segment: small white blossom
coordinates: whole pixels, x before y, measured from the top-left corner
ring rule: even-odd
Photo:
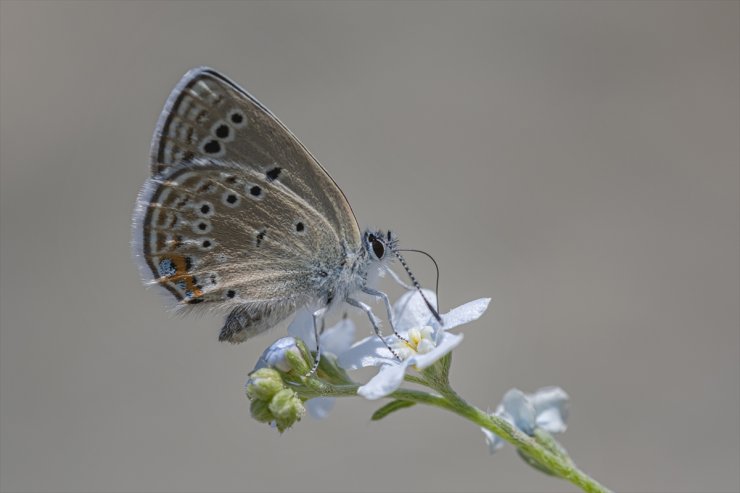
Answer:
[[[321,354],[329,354],[337,356],[349,349],[355,337],[355,326],[351,319],[347,318],[343,318],[340,322],[331,327],[324,330],[320,337]],[[306,309],[302,309],[297,312],[295,317],[288,328],[288,333],[292,336],[300,339],[304,341],[308,348],[312,351],[316,349],[316,345],[312,313]]]
[[[526,394],[518,389],[511,389],[507,391],[494,414],[506,420],[528,435],[533,435],[536,427],[552,433],[560,433],[566,431],[567,407],[568,395],[559,387],[550,386],[539,389],[531,394]],[[504,441],[495,434],[485,428],[481,428],[485,436],[485,440],[492,454],[504,445]]]
[[[350,348],[355,336],[355,326],[351,319],[343,318],[340,322],[325,330],[319,337],[322,355],[332,355],[336,357]],[[307,310],[300,310],[288,328],[288,333],[295,337],[303,340],[311,350],[316,347],[312,314]],[[317,397],[309,400],[305,403],[306,410],[311,417],[317,419],[326,418],[335,405],[336,399],[332,397]]]
[[[398,389],[408,368],[422,370],[432,365],[462,342],[463,335],[447,332],[452,328],[478,319],[487,309],[490,299],[480,299],[455,308],[448,313],[442,315],[443,325],[439,324],[432,315],[423,298],[416,289],[407,292],[394,304],[393,308],[396,330],[404,339],[391,335],[385,339],[397,354],[398,359],[376,335],[360,340],[338,358],[341,367],[350,370],[371,366],[379,367],[378,373],[366,384],[359,388],[358,394],[372,400],[386,396]],[[425,290],[424,294],[433,305],[437,301],[433,292]]]

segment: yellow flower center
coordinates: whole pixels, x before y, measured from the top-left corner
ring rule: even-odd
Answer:
[[[401,359],[405,360],[417,354],[425,354],[431,351],[435,348],[435,344],[433,340],[433,329],[429,326],[425,326],[421,328],[414,328],[409,330],[406,337],[407,341],[402,340],[397,342],[394,349],[396,349]]]

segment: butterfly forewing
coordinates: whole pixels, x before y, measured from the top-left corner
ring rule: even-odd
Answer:
[[[194,162],[200,158],[213,159],[236,163],[247,168],[260,171],[281,182],[296,194],[321,211],[344,238],[356,245],[360,245],[360,232],[350,206],[343,193],[328,174],[308,151],[276,117],[252,96],[224,76],[208,68],[198,68],[187,73],[173,91],[166,104],[157,126],[151,152],[152,174],[156,176],[173,166],[185,162]]]

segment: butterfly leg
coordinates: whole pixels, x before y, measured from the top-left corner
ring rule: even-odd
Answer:
[[[314,363],[309,373],[304,376],[308,377],[311,376],[317,371],[321,358],[320,335],[324,331],[325,321],[324,316],[327,310],[327,306],[314,311],[313,316],[314,332],[316,343],[316,355]]]
[[[380,329],[380,320],[376,317],[372,311],[371,307],[364,303],[359,301],[352,298],[347,298],[346,302],[351,305],[362,310],[367,314],[376,335],[382,340],[385,345],[394,356],[400,361],[401,359],[396,352],[388,343],[382,335]]]
[[[395,321],[391,304],[388,297],[385,293],[366,286],[361,289],[364,293],[380,298],[384,303],[387,313],[390,324],[394,334],[400,339],[406,342],[408,342],[406,338],[400,335],[396,330],[395,325]]]

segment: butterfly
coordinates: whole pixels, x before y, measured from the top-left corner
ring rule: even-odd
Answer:
[[[140,190],[133,219],[135,253],[145,283],[162,287],[176,308],[195,311],[213,309],[228,311],[218,339],[238,344],[276,325],[302,307],[311,307],[317,341],[328,308],[344,302],[365,312],[376,333],[380,336],[380,321],[367,304],[357,299],[358,292],[382,299],[393,327],[391,304],[386,294],[370,286],[368,279],[373,270],[387,271],[398,282],[407,287],[389,267],[392,258],[400,259],[416,289],[421,289],[400,253],[395,235],[389,231],[360,230],[352,209],[341,189],[312,155],[269,110],[239,86],[215,70],[201,66],[186,73],[169,96],[157,124],[150,151],[151,175]],[[427,303],[437,319],[438,312]]]

